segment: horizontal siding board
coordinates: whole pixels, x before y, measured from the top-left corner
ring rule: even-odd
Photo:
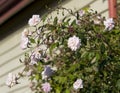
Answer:
[[[105,0],[103,3],[103,0],[96,0],[96,2],[91,4],[90,7],[94,10],[96,10],[100,13],[102,13],[102,15],[108,17],[108,4],[108,0]],[[107,13],[105,13],[106,11]]]
[[[0,46],[1,52],[0,50],[0,55],[6,51],[13,47],[13,49],[15,45],[16,47],[17,43],[18,45],[20,41],[20,37],[21,33],[20,32],[24,29],[18,29],[18,31],[13,33],[4,39],[0,41]],[[13,43],[13,41],[14,41],[14,42]]]
[[[22,51],[21,51],[19,46],[20,42],[20,35],[22,34],[20,34],[22,30],[20,30],[22,29],[18,30],[18,32],[13,34],[10,36],[6,38],[0,42],[0,47],[1,51],[0,52],[0,58],[1,60],[0,65],[3,64],[3,63],[16,55],[19,55],[17,54],[24,52]],[[16,51],[17,48],[17,53]]]
[[[5,54],[0,57],[1,61],[0,67],[6,65],[4,64],[9,64],[7,63],[12,62],[12,60],[16,59],[17,57],[19,61],[20,56],[23,55],[24,52],[21,52],[21,51],[18,47],[11,50],[11,51]],[[17,52],[16,53],[16,51],[17,51]]]

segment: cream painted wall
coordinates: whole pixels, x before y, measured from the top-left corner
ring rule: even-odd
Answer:
[[[20,58],[21,58],[24,52],[25,51],[21,50],[19,45],[20,43],[20,39],[21,33],[23,30],[27,25],[23,27],[17,30],[17,31],[5,38],[1,41],[0,42],[0,93],[31,93],[30,89],[28,88],[28,84],[27,79],[21,79],[20,82],[22,84],[19,84],[16,86],[10,89],[11,88],[9,88],[5,85],[5,81],[7,77],[7,74],[10,72],[16,73],[20,71],[24,67],[20,64],[19,59]],[[104,0],[68,0],[62,4],[62,6],[68,8],[76,10],[78,10],[84,7],[85,6],[90,5],[91,9],[96,10],[101,13],[105,16],[108,17],[108,13],[107,8],[108,10],[108,5],[107,1],[109,0],[105,0],[105,2],[102,1]]]

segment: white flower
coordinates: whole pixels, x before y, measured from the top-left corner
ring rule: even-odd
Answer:
[[[28,23],[30,26],[34,26],[38,24],[41,20],[39,15],[33,15],[32,18],[29,19]]]
[[[36,59],[41,59],[41,53],[39,51],[35,51],[33,54]]]
[[[77,90],[77,89],[82,88],[83,88],[83,83],[82,79],[78,79],[74,82],[73,87],[73,88]]]
[[[114,23],[113,18],[111,18],[107,19],[105,22],[104,20],[105,29],[112,30],[114,27]]]
[[[45,93],[49,93],[50,92],[52,88],[51,89],[50,83],[46,82],[42,84],[42,88]]]
[[[33,70],[30,69],[26,74],[27,76],[31,76],[33,71]]]
[[[36,53],[31,55],[31,60],[30,65],[32,65],[37,64],[38,60],[39,62],[41,58],[41,54],[38,52]]]
[[[29,30],[25,28],[22,33],[22,36],[20,37],[27,37],[29,34]]]
[[[82,16],[86,13],[85,12],[84,10],[80,10],[79,12],[79,16],[83,17]]]
[[[15,75],[11,73],[10,74],[9,72],[8,77],[6,81],[6,85],[10,87],[15,86],[13,85],[17,84],[17,79],[16,75]]]
[[[21,44],[20,45],[21,49],[26,49],[28,45],[29,41],[28,37],[21,37]]]
[[[42,71],[41,76],[42,74],[42,79],[46,79],[53,75],[54,71],[53,70],[50,66],[45,66],[44,71]]]
[[[70,37],[68,40],[68,46],[72,51],[76,51],[81,45],[81,39],[78,38],[80,37],[72,36],[74,37]]]
[[[30,35],[30,33],[28,29],[24,29],[21,35],[21,45],[20,43],[21,49],[26,49],[28,45],[29,42],[28,35]]]
[[[41,53],[40,53],[38,48],[32,53],[31,57],[31,61],[30,64],[32,65],[37,64],[37,63],[41,58]]]
[[[31,57],[30,65],[32,65],[36,64],[37,66],[37,61],[35,57],[34,56],[33,54]]]

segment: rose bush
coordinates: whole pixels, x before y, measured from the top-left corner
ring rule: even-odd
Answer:
[[[97,12],[88,9],[84,9],[79,11],[75,13],[72,10],[64,8],[56,9],[57,12],[62,11],[63,20],[61,20],[58,15],[52,19],[46,16],[41,18],[39,15],[33,15],[28,22],[30,27],[26,28],[22,33],[21,38],[21,48],[24,49],[30,48],[30,52],[25,54],[25,58],[19,61],[24,64],[24,70],[17,75],[10,74],[8,80],[7,78],[6,84],[11,87],[19,82],[18,79],[25,76],[29,79],[30,83],[29,88],[36,93],[119,93],[120,91],[120,21],[112,18],[105,19],[105,18],[100,16]],[[64,12],[69,12],[70,17],[64,15]]]

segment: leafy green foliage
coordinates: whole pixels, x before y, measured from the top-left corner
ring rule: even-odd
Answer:
[[[65,12],[65,11],[69,13],[71,17],[66,17],[68,16],[63,15],[63,18],[61,22],[58,16],[55,17],[51,23],[45,23],[43,24],[45,25],[38,27],[42,29],[41,33],[37,36],[40,38],[37,38],[39,41],[36,46],[37,47],[41,45],[46,45],[47,49],[43,51],[42,49],[38,52],[41,53],[42,57],[43,58],[38,61],[38,64],[32,65],[34,66],[29,65],[30,61],[30,57],[26,57],[24,62],[26,62],[25,68],[27,68],[26,73],[28,69],[32,69],[33,71],[32,75],[30,76],[32,82],[33,81],[37,81],[34,91],[38,91],[35,93],[40,93],[43,91],[40,87],[41,84],[46,81],[50,83],[52,88],[51,93],[119,93],[120,91],[120,32],[119,21],[114,22],[114,28],[110,30],[106,29],[104,23],[105,19],[100,16],[95,11],[89,12],[88,9],[84,9],[85,13],[81,16],[80,16],[79,12],[75,13],[71,10],[63,8],[60,9]],[[81,41],[81,46],[76,51],[72,51],[68,46],[68,39],[74,35],[78,37]],[[43,70],[46,65],[48,65],[55,66],[57,69],[52,76],[48,77],[46,80],[42,80],[42,78],[41,74]],[[80,78],[83,80],[83,88],[81,89],[75,90],[73,87],[74,82]],[[31,44],[36,42],[33,38],[30,38],[30,40]],[[47,21],[48,20],[46,16],[43,18],[43,22]],[[49,56],[49,58],[46,62],[44,59]]]

